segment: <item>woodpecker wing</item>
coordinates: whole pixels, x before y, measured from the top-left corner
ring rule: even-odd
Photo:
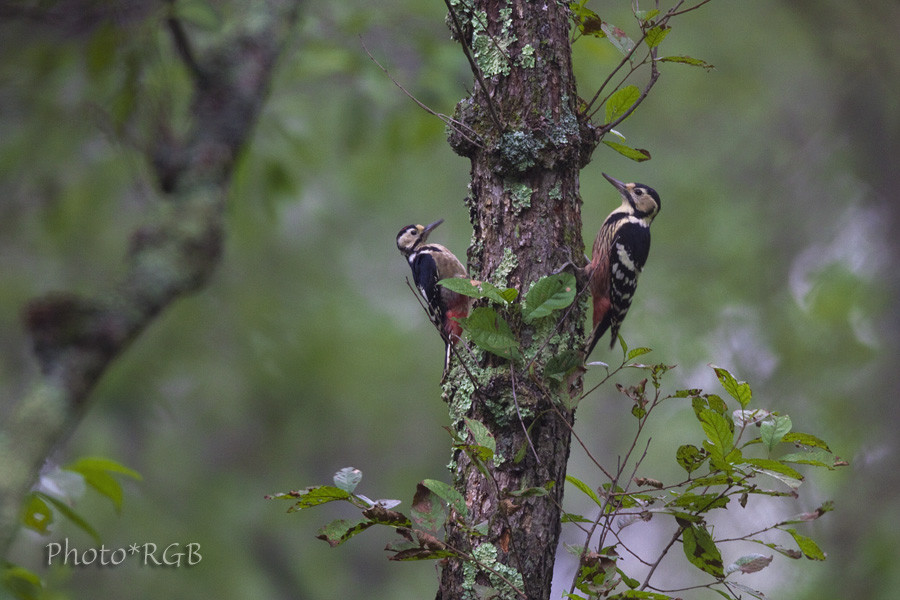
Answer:
[[[410,262],[415,284],[425,299],[431,319],[440,327],[443,319],[440,292],[440,286],[436,285],[439,280],[437,264],[431,253],[426,251],[418,251]]]
[[[618,335],[618,330],[630,307],[636,288],[638,278],[647,260],[650,244],[650,228],[642,223],[629,220],[622,224],[613,236],[609,274],[610,278],[610,309],[603,321],[608,323],[611,333],[610,348],[614,345]],[[600,337],[601,333],[595,335],[595,340]]]

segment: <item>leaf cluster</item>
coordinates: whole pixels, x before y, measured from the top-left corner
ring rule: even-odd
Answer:
[[[74,499],[82,495],[84,488],[88,487],[109,500],[117,512],[121,510],[123,499],[123,489],[116,475],[141,480],[141,474],[113,460],[101,457],[83,457],[62,468],[56,468],[43,475],[40,488],[30,491],[22,505],[21,522],[24,527],[45,536],[50,534],[52,525],[61,517],[70,522],[86,533],[99,545],[102,540],[96,528],[72,506]],[[28,600],[44,597],[44,585],[39,576],[26,568],[6,563],[0,569],[0,585],[14,597],[23,600]]]
[[[709,582],[693,587],[707,587],[727,598],[740,598],[744,594],[763,599],[763,594],[735,580],[734,576],[763,570],[773,561],[773,555],[753,554],[743,556],[726,566],[723,562],[720,546],[735,541],[755,542],[792,559],[825,560],[825,554],[814,541],[791,526],[820,518],[834,507],[826,502],[815,511],[754,529],[734,538],[717,537],[710,517],[727,518],[749,529],[753,524],[741,516],[751,497],[796,499],[805,476],[797,470],[800,464],[832,470],[845,464],[820,437],[794,430],[789,416],[752,406],[752,392],[748,383],[738,380],[726,369],[711,365],[727,397],[697,389],[686,389],[662,396],[658,378],[670,367],[632,364],[635,368],[650,370],[653,392],[645,379],[634,386],[616,386],[633,404],[632,414],[638,421],[638,434],[616,473],[607,482],[595,487],[570,474],[566,480],[599,507],[596,519],[569,513],[564,519],[586,530],[586,544],[573,550],[580,558],[580,566],[569,593],[569,598],[673,598],[652,585],[652,574],[670,547],[680,542],[686,561],[712,578]],[[671,483],[636,475],[645,454],[634,459],[638,438],[652,411],[663,401],[688,401],[697,423],[698,442],[679,445],[673,456],[686,475],[684,480]],[[643,583],[631,578],[616,565],[622,551],[637,557],[620,533],[627,527],[660,518],[669,520],[673,536],[656,557],[638,557],[652,568]],[[795,547],[785,546],[776,537],[791,538]],[[609,595],[623,585],[628,591]],[[597,533],[596,550],[590,542]]]

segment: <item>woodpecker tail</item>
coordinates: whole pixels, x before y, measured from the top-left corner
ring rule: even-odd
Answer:
[[[589,357],[597,343],[600,339],[610,327],[611,321],[609,314],[608,313],[596,327],[589,341],[585,355],[585,360]],[[610,348],[613,347],[616,339],[616,335],[611,334]]]

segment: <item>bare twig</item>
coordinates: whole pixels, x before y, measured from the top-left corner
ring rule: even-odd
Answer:
[[[541,461],[529,435],[528,431],[523,421],[516,393],[516,387],[515,370],[511,363],[510,367],[511,387],[514,403],[518,418],[523,430],[526,440],[534,455],[536,462],[540,465]]]
[[[360,36],[360,42],[364,50],[370,59],[381,69],[394,85],[423,110],[432,115],[437,117],[460,134],[466,141],[481,149],[484,146],[478,140],[479,137],[477,133],[465,124],[445,114],[436,112],[417,98],[395,79],[391,74],[371,53]]]

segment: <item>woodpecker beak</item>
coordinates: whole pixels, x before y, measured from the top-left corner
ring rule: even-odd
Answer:
[[[436,228],[443,223],[444,219],[440,219],[426,226],[423,230],[420,236],[427,236],[432,230]]]
[[[626,184],[610,176],[605,173],[601,173],[620,193],[625,194],[626,190]]]

